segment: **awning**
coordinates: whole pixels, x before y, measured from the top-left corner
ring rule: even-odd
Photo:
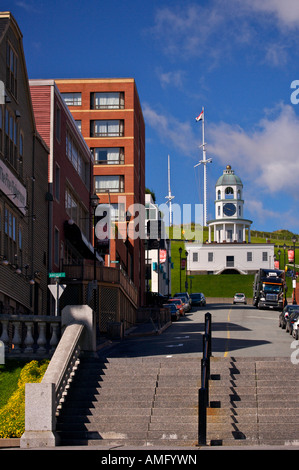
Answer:
[[[76,249],[82,256],[83,258],[88,259],[94,259],[94,249],[92,245],[86,238],[83,234],[78,226],[74,223],[72,219],[64,221],[64,230],[65,236],[69,241]],[[97,253],[96,255],[98,261],[103,262],[103,258]]]

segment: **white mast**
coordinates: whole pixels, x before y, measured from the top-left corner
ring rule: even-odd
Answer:
[[[204,108],[202,108],[202,112],[196,120],[202,120],[202,145],[201,145],[203,149],[203,159],[199,161],[199,162],[195,167],[199,166],[201,164],[205,165],[204,166],[204,218],[203,225],[206,226],[207,224],[207,171],[206,164],[212,162],[212,158],[206,159],[206,150],[205,145],[206,145],[205,141],[204,130]]]
[[[170,180],[170,157],[168,154],[168,194],[165,198],[167,199],[167,203],[169,203],[169,220],[170,228],[172,225],[172,204],[171,202],[173,198],[174,200],[174,195],[173,197],[171,193]]]

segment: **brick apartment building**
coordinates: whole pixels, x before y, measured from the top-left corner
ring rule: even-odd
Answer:
[[[123,269],[133,281],[138,290],[139,296],[139,305],[143,304],[145,285],[145,263],[144,240],[139,237],[135,239],[127,235],[126,227],[128,223],[128,208],[133,204],[145,204],[145,126],[141,107],[135,82],[131,77],[127,79],[61,79],[55,81],[81,132],[94,157],[94,185],[96,192],[100,199],[100,204],[109,204],[112,209],[111,215],[113,223],[117,225],[117,236],[106,246],[102,244],[99,248],[105,259],[105,265]],[[123,234],[120,241],[119,233]]]
[[[22,41],[22,34],[11,12],[0,12],[0,83],[1,87],[0,100],[0,313],[19,314],[45,314],[47,310],[47,221],[48,205],[46,200],[47,186],[47,168],[48,148],[38,133],[36,128],[31,100]]]

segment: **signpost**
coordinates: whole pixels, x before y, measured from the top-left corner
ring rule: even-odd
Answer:
[[[64,291],[66,287],[67,286],[63,284],[59,284],[59,279],[62,278],[66,277],[66,274],[64,272],[54,273],[49,273],[49,278],[55,279],[55,284],[52,284],[48,285],[48,287],[55,300],[55,316],[58,316],[59,310],[59,299]]]

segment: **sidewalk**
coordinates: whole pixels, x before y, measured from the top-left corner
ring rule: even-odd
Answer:
[[[101,349],[112,344],[115,341],[119,341],[134,337],[151,336],[162,334],[172,323],[171,321],[167,323],[162,326],[149,320],[149,321],[143,323],[139,323],[126,330],[123,338],[117,337],[119,338],[111,338],[107,335],[100,336],[97,340],[97,350]]]

